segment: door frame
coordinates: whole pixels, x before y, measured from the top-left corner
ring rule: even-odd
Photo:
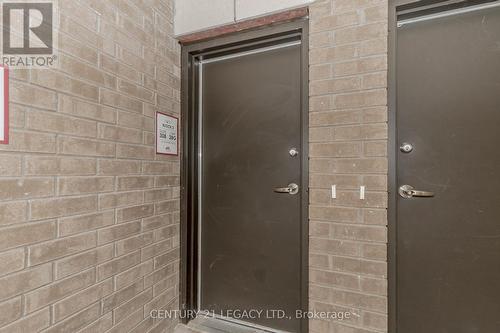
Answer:
[[[396,50],[397,46],[397,8],[405,4],[419,2],[416,0],[389,0],[388,21],[388,127],[388,259],[388,329],[389,333],[397,333],[397,194],[397,158],[398,154],[397,125],[397,85],[396,74],[397,54]]]
[[[307,17],[290,22],[273,24],[208,40],[182,46],[181,57],[181,110],[182,138],[181,175],[180,249],[181,253],[180,274],[180,296],[179,306],[181,311],[187,311],[192,314],[198,307],[197,303],[198,297],[198,212],[197,165],[198,143],[198,115],[197,92],[198,88],[197,67],[197,57],[203,54],[214,53],[233,52],[251,44],[283,39],[292,36],[299,36],[301,40],[301,134],[302,151],[301,156],[301,262],[301,311],[308,311],[309,266],[309,169],[308,165],[309,159],[309,64],[308,56],[309,50],[309,22]],[[308,321],[305,317],[301,322],[301,332],[308,333]],[[188,315],[181,318],[182,323],[186,323],[194,317]]]
[[[396,73],[397,55],[397,15],[398,7],[410,4],[417,4],[420,0],[389,0],[388,19],[388,126],[388,251],[387,255],[388,265],[388,333],[397,333],[397,270],[397,213],[398,187],[397,158],[399,153],[397,135],[397,77]]]

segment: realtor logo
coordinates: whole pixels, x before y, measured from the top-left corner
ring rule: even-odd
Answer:
[[[55,10],[55,1],[43,1],[3,2],[2,7],[2,64],[11,67],[51,67],[56,59],[54,52],[55,32],[54,33],[56,15]]]
[[[3,22],[4,26],[3,33],[3,54],[52,54],[53,48],[53,32],[52,28],[53,14],[53,3],[3,3]],[[16,33],[16,31],[20,31],[23,35]]]

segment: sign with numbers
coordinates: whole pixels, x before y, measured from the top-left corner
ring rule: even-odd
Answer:
[[[8,68],[0,65],[0,144],[8,144],[9,142],[9,89],[9,75]]]
[[[156,154],[172,155],[177,156],[179,144],[178,143],[178,118],[168,115],[163,113],[157,112],[156,117]]]

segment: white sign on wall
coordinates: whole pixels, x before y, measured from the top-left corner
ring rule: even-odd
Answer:
[[[178,155],[178,118],[165,114],[157,112],[156,119],[156,150],[157,154],[173,155],[176,156]]]
[[[0,65],[0,144],[8,144],[9,140],[9,114],[8,110],[9,102],[9,79],[8,74],[9,76],[8,68]]]

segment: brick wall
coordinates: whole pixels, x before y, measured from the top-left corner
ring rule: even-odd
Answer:
[[[319,0],[310,6],[310,128],[310,183],[310,309],[320,311],[350,311],[353,315],[349,320],[314,320],[310,322],[311,332],[367,333],[387,331],[387,265],[386,261],[387,225],[387,66],[387,0]],[[366,185],[366,200],[359,200],[359,188]],[[337,199],[331,199],[331,187],[334,183],[338,187]]]
[[[178,307],[179,159],[154,155],[154,114],[157,109],[172,114],[179,114],[179,50],[172,36],[172,4],[170,0],[82,0],[78,1],[59,1],[62,12],[59,35],[59,70],[12,70],[11,75],[11,143],[0,150],[0,333],[21,331],[68,332],[160,332],[173,326],[173,322],[148,320],[147,314],[151,308]],[[311,170],[310,304],[312,310],[351,311],[353,318],[341,321],[311,320],[311,332],[387,332],[386,208],[387,204],[387,96],[387,0],[318,0],[310,8],[311,35],[310,40],[310,112]],[[360,185],[367,186],[366,200],[359,200]],[[337,199],[330,199],[330,187],[337,184]]]
[[[11,70],[11,143],[0,148],[0,333],[25,332],[161,332],[175,324],[170,321],[156,321],[146,317],[151,308],[177,307],[179,240],[179,159],[155,155],[154,115],[157,110],[172,114],[179,114],[179,48],[173,37],[173,6],[171,0],[60,0],[59,55],[60,68],[55,70]]]

